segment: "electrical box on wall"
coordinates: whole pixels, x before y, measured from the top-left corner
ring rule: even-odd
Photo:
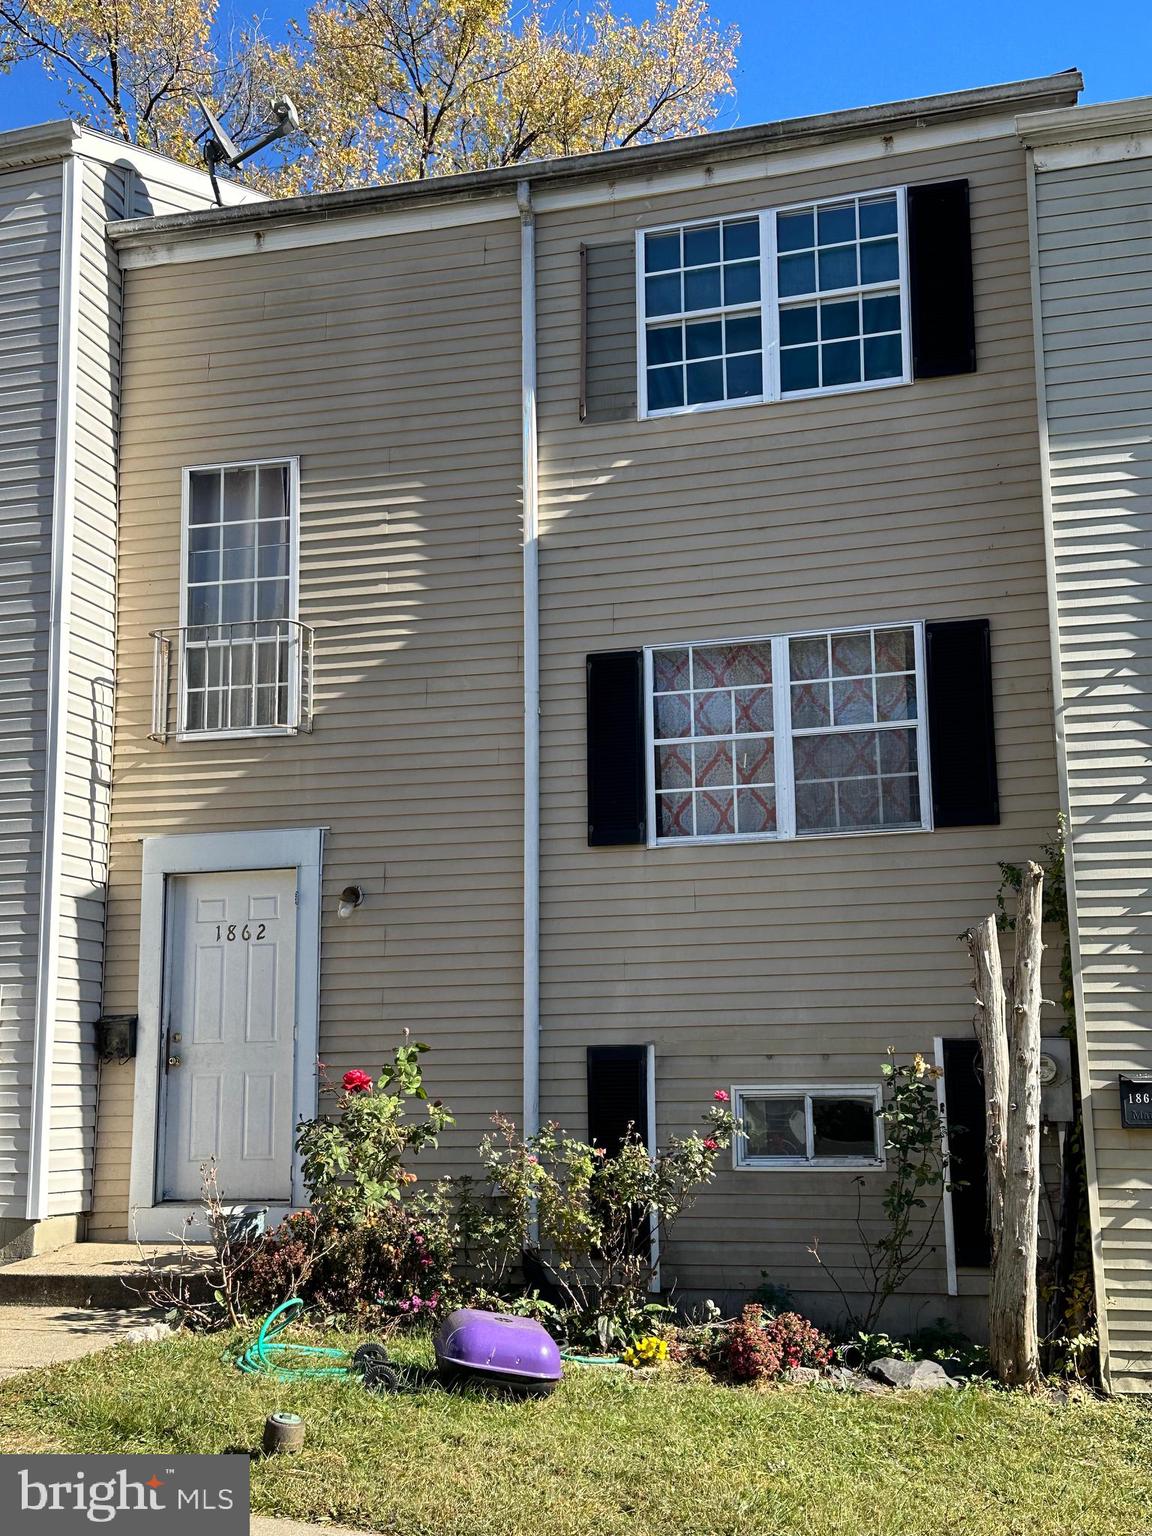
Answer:
[[[1152,1129],[1152,1075],[1120,1076],[1119,1085],[1122,1129]]]
[[[1041,1102],[1041,1120],[1050,1123],[1070,1123],[1074,1117],[1074,1104],[1072,1080],[1071,1042],[1063,1037],[1046,1037],[1041,1040],[1040,1055]]]

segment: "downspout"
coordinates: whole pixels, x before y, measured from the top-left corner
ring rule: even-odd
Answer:
[[[526,179],[517,185],[517,202],[520,215],[521,329],[523,639],[524,714],[523,937],[523,1027],[522,1060],[523,1084],[522,1132],[527,1139],[539,1130],[540,1116],[540,673],[539,642],[539,506],[538,487],[535,220],[530,184]]]
[[[76,318],[79,291],[83,176],[82,161],[72,152],[62,162],[57,355],[57,380],[52,513],[51,586],[45,743],[45,781],[37,948],[31,1118],[27,1172],[26,1217],[40,1221],[48,1215],[48,1201],[54,1037],[58,999],[61,882],[68,715],[68,695],[74,529],[75,445],[78,340]]]

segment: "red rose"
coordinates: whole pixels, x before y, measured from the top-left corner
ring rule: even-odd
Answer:
[[[708,1138],[703,1141],[703,1145],[705,1149],[711,1152],[715,1152],[719,1149],[717,1141],[712,1138]]]
[[[367,1092],[371,1090],[373,1081],[369,1074],[359,1069],[354,1069],[345,1073],[342,1080],[344,1091],[350,1094]]]
[[[714,1102],[723,1103],[727,1103],[730,1099],[729,1093],[723,1089],[717,1089],[713,1095]]]

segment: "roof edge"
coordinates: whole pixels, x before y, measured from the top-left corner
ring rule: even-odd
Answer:
[[[1022,141],[1031,146],[1071,143],[1082,139],[1126,136],[1152,128],[1152,95],[1024,113],[1017,116],[1017,128]]]
[[[10,167],[48,163],[65,158],[74,151],[82,131],[71,119],[59,119],[26,127],[0,132],[0,167]]]
[[[330,220],[417,203],[436,204],[513,192],[517,183],[552,184],[580,179],[613,180],[648,174],[702,161],[718,161],[758,151],[762,153],[955,119],[983,117],[1001,109],[1072,107],[1084,83],[1079,70],[1072,70],[1015,82],[783,120],[653,144],[459,174],[415,182],[403,182],[118,223],[109,227],[109,236],[118,246],[152,242],[169,235],[190,237],[259,228],[282,221]]]

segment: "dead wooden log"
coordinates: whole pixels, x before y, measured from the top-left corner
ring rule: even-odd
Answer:
[[[1020,889],[1016,914],[1014,967],[1010,989],[1004,983],[994,918],[989,917],[968,935],[978,1005],[976,1026],[982,1052],[988,1120],[987,1144],[992,1236],[991,1292],[989,1306],[989,1351],[994,1372],[1007,1385],[1033,1389],[1040,1381],[1037,1321],[1037,1259],[1040,1177],[1040,1036],[1043,869],[1030,861]]]

